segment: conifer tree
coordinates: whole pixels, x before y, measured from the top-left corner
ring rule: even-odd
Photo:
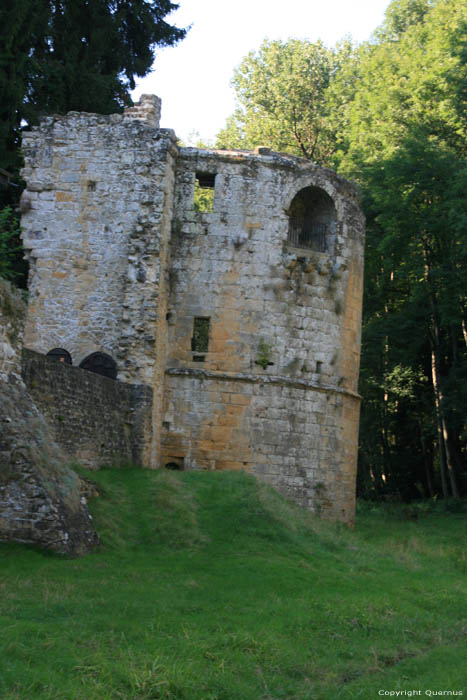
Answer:
[[[65,113],[72,110],[106,113],[118,112],[131,103],[130,92],[135,86],[135,77],[142,77],[151,70],[155,48],[174,45],[185,36],[186,30],[168,24],[164,18],[179,6],[168,0],[2,0],[0,7],[0,168],[12,174],[9,186],[0,185],[0,270],[2,275],[11,277],[22,286],[26,285],[27,270],[21,255],[17,206],[22,187],[19,175],[21,164],[20,141],[22,127],[37,123],[41,115],[49,113]]]
[[[165,21],[165,17],[179,6],[167,0],[5,0],[0,9],[0,167],[15,167],[17,161],[18,129],[23,121],[33,125],[43,113],[65,113],[70,110],[93,111],[101,113],[112,113],[131,103],[130,92],[135,86],[135,77],[145,76],[152,67],[155,48],[174,45],[185,36],[186,30],[172,26]]]

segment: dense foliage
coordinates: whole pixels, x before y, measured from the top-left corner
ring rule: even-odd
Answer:
[[[0,210],[0,278],[16,282],[23,272],[24,268],[22,261],[22,248],[20,238],[20,227],[18,217],[11,207],[6,207]]]
[[[131,103],[130,92],[135,86],[135,76],[145,76],[151,69],[155,48],[173,45],[185,36],[186,30],[171,26],[164,18],[179,6],[167,0],[14,0],[8,0],[0,5],[0,168],[13,174],[13,184],[20,184],[19,171],[21,164],[20,141],[21,129],[26,125],[37,123],[42,114],[59,113],[75,110],[103,113],[114,113]],[[0,207],[17,206],[22,187],[0,186]]]
[[[233,82],[240,105],[219,136],[219,146],[251,147],[259,143],[328,164],[360,183],[367,222],[366,268],[361,389],[364,399],[362,413],[359,488],[367,496],[390,495],[405,498],[440,494],[456,497],[466,490],[467,416],[467,284],[465,274],[467,259],[467,211],[465,201],[467,183],[465,98],[467,93],[467,0],[393,0],[387,11],[385,21],[370,42],[354,48],[348,42],[332,50],[305,41],[265,42],[258,53],[247,56],[235,73]]]
[[[101,113],[114,113],[131,102],[129,91],[135,87],[135,76],[144,76],[152,67],[155,47],[172,45],[184,37],[186,31],[170,25],[163,19],[178,6],[166,0],[42,0],[18,0],[2,4],[0,11],[0,166],[5,168],[9,158],[14,162],[19,128],[22,120],[34,124],[41,113],[64,113],[70,110],[93,111]]]
[[[346,41],[334,49],[328,49],[321,42],[313,43],[306,41],[292,40],[285,41],[264,41],[258,53],[251,52],[236,69],[232,83],[236,91],[239,107],[228,120],[225,129],[218,134],[217,147],[253,148],[258,145],[265,144],[272,146],[277,150],[295,154],[325,165],[333,164],[339,148],[340,119],[336,117],[346,97],[344,90],[337,94],[333,91],[332,82],[344,66],[351,60],[354,50],[350,42]]]
[[[467,3],[453,0],[400,0],[389,7],[387,19],[373,43],[361,48],[358,86],[349,113],[349,148],[340,165],[347,173],[359,179],[364,187],[366,213],[368,218],[361,392],[365,399],[362,417],[361,446],[361,485],[373,492],[389,492],[408,497],[438,493],[456,498],[465,487],[467,391],[467,285],[465,277],[467,258],[467,215],[465,196],[467,181],[466,119],[463,105],[466,83],[465,55],[467,20]]]

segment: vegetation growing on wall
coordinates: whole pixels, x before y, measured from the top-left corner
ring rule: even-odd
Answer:
[[[271,362],[272,356],[272,345],[261,338],[258,344],[257,357],[255,362],[265,370],[269,365],[274,364]]]

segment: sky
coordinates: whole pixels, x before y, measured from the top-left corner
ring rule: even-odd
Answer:
[[[178,137],[190,146],[199,139],[211,143],[235,107],[235,96],[230,84],[234,69],[249,52],[258,50],[263,40],[296,38],[314,41],[320,39],[329,47],[333,46],[341,39],[349,35],[357,42],[365,41],[382,21],[390,0],[177,0],[180,8],[166,17],[166,22],[181,27],[191,26],[186,38],[176,46],[156,51],[153,73],[138,81],[132,97],[135,102],[142,93],[157,94],[162,100],[161,126],[174,129]]]

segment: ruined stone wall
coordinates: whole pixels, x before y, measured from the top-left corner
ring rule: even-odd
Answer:
[[[72,555],[81,555],[97,544],[98,540],[87,506],[84,483],[75,472],[68,468],[63,452],[53,441],[48,424],[37,409],[21,381],[10,375],[9,381],[0,381],[0,542],[13,541],[37,545],[61,553]]]
[[[92,468],[143,463],[145,446],[151,442],[152,391],[148,386],[122,383],[67,364],[60,363],[56,359],[25,349],[23,353],[23,380],[35,404],[47,421],[54,441],[59,445],[68,460]]]
[[[143,444],[143,464],[157,464],[161,418],[160,414],[167,343],[166,309],[169,242],[171,223],[176,138],[171,130],[159,129],[160,100],[153,96],[142,96],[141,102],[121,115],[99,115],[72,112],[65,116],[48,117],[22,139],[25,164],[23,174],[28,186],[22,201],[23,242],[30,263],[29,310],[25,333],[25,346],[43,354],[58,346],[70,352],[75,366],[94,351],[104,352],[116,360],[119,379],[148,385],[154,389],[153,440]]]
[[[50,116],[22,138],[26,165],[22,173],[28,184],[22,200],[23,241],[31,267],[29,290],[30,303],[25,335],[25,346],[44,353],[57,346],[68,349],[77,365],[94,350],[106,352],[119,362],[119,378],[151,384],[154,370],[153,359],[162,272],[161,259],[165,255],[169,230],[165,208],[171,211],[172,163],[175,137],[172,131],[158,129],[153,110],[136,108],[123,115],[101,115],[72,112],[65,116]],[[152,106],[148,97],[141,105]]]
[[[334,174],[307,162],[274,154],[220,153],[183,149],[177,164],[176,204],[172,240],[169,328],[170,349],[165,392],[166,409],[163,426],[163,457],[166,463],[179,463],[189,468],[247,469],[309,507],[350,522],[353,513],[359,405],[358,381],[363,247],[363,221],[352,186]],[[288,243],[289,209],[295,195],[309,185],[324,190],[334,202],[336,217],[327,253],[291,247]],[[192,204],[196,173],[216,174],[213,212],[196,212]],[[193,353],[192,339],[194,318],[209,318],[209,347],[206,353]]]
[[[108,353],[118,362],[119,378],[153,388],[152,440],[144,439],[142,463],[153,466],[174,464],[184,468],[247,469],[307,506],[350,522],[353,514],[359,405],[357,386],[359,364],[363,250],[363,221],[353,186],[330,171],[303,160],[260,149],[255,153],[178,148],[172,131],[158,128],[158,101],[144,96],[141,103],[124,115],[101,116],[71,113],[65,117],[51,117],[25,138],[24,241],[31,261],[30,302],[25,345],[43,353],[57,345],[71,351],[75,365],[96,349]],[[307,205],[307,187],[318,197],[315,208],[326,231],[325,240],[311,248],[290,234],[291,223]],[[214,187],[213,211],[197,211],[194,205],[195,182],[204,190]],[[208,332],[201,346],[197,335]]]

